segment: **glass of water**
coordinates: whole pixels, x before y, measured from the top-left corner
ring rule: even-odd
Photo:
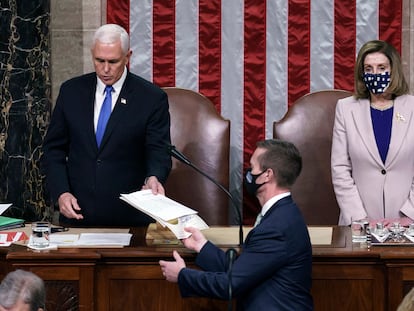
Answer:
[[[32,228],[31,245],[36,248],[45,248],[49,246],[50,224],[49,222],[44,221],[40,221],[38,222],[33,222],[31,226]]]
[[[366,242],[367,238],[367,228],[369,224],[368,220],[363,219],[360,219],[356,220],[352,220],[351,226],[352,238],[352,242],[357,242],[361,243],[362,242]]]

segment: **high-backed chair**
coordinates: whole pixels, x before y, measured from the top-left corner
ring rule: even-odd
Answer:
[[[303,166],[302,171],[292,189],[292,195],[301,210],[308,225],[333,225],[338,223],[339,213],[339,209],[334,192],[332,183],[330,162],[331,156],[332,134],[335,115],[335,109],[338,99],[351,96],[351,92],[340,90],[325,90],[307,94],[296,101],[282,120],[273,123],[273,137],[293,142],[302,154]]]
[[[228,189],[229,185],[229,163],[230,141],[230,121],[221,117],[210,100],[199,93],[185,89],[173,87],[163,88],[168,96],[170,108],[171,122],[171,140],[176,149],[184,154],[194,165]],[[165,186],[167,196],[189,207],[198,211],[200,216],[210,225],[229,225],[229,199],[224,192],[208,179],[190,167],[173,158],[173,166]]]

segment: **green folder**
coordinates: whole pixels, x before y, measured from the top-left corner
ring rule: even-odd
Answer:
[[[12,218],[13,217],[0,216],[0,230],[4,230],[22,227],[24,227],[24,219]]]

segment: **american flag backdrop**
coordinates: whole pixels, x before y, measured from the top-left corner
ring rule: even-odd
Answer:
[[[401,52],[402,16],[402,0],[201,0],[107,0],[107,22],[123,25],[130,32],[132,56],[129,70],[161,86],[175,86],[195,90],[208,97],[223,117],[231,120],[230,192],[241,202],[242,194],[242,180],[244,169],[249,166],[249,159],[257,140],[272,137],[272,124],[283,117],[295,100],[309,92],[325,89],[337,88],[353,91],[353,68],[356,55],[361,45],[368,40],[379,39],[389,41]],[[244,223],[251,223],[256,216],[258,209],[250,204],[244,204]]]

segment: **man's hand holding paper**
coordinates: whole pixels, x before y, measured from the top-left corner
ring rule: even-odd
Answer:
[[[175,234],[178,239],[186,238],[192,234],[184,230],[185,227],[194,227],[200,230],[207,229],[208,225],[198,216],[196,211],[163,195],[154,195],[151,190],[142,190],[127,194],[121,194],[120,198],[128,203],[137,209],[150,216],[161,224],[162,226],[167,227]]]

